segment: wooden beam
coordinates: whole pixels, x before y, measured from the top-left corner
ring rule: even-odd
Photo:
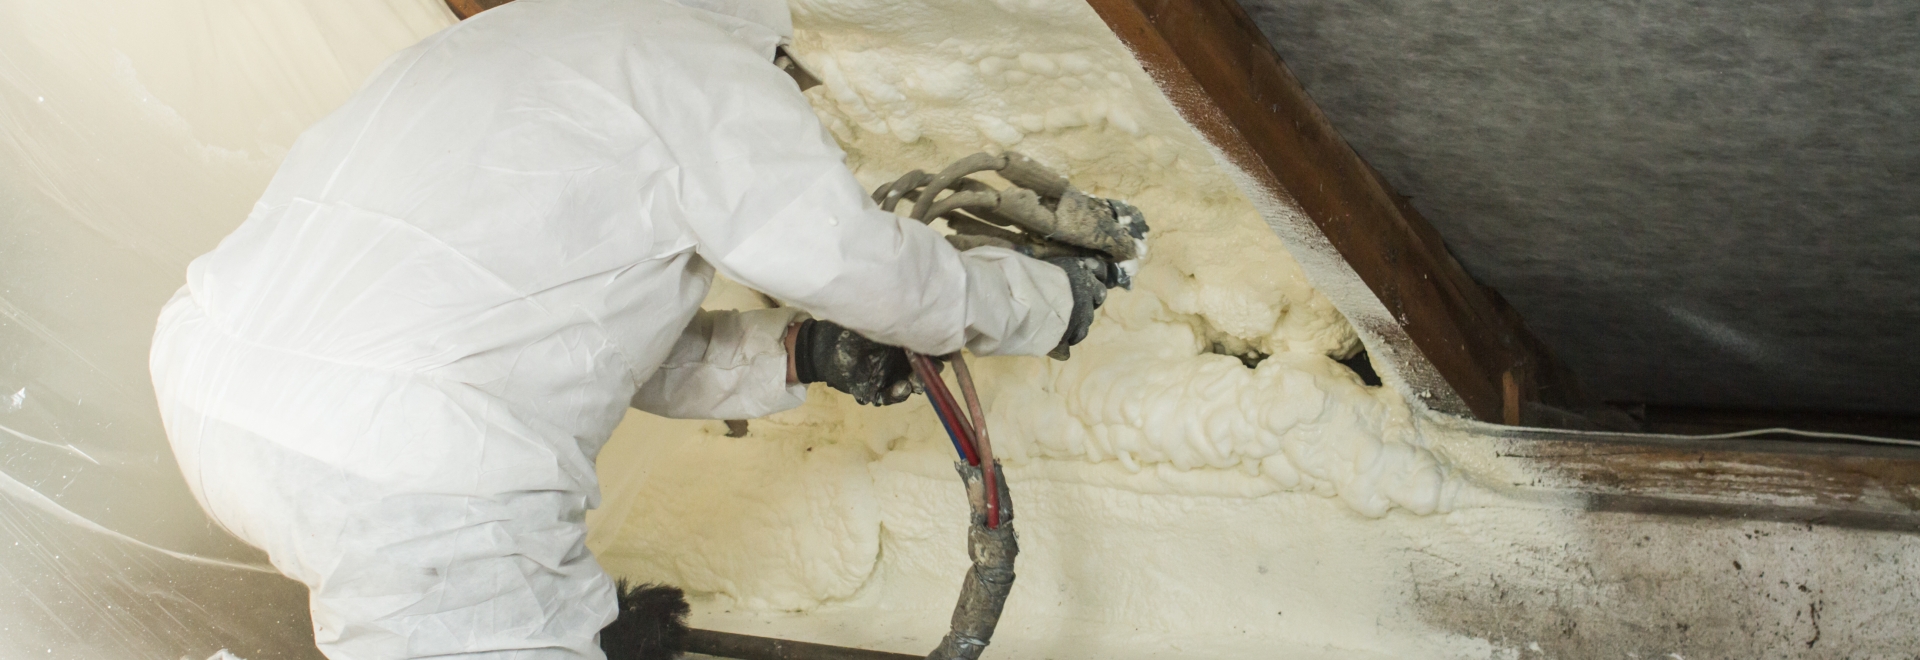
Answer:
[[[1384,357],[1402,384],[1434,409],[1494,422],[1526,423],[1531,402],[1570,408],[1587,407],[1577,385],[1499,297],[1475,283],[1452,257],[1437,232],[1348,146],[1292,75],[1254,23],[1233,0],[1090,0],[1090,4],[1128,47],[1183,116],[1239,171],[1242,187],[1314,280],[1369,341],[1370,354]]]
[[[901,654],[747,635],[710,630],[694,629],[689,631],[685,651],[722,658],[733,658],[739,660],[924,660],[925,656]]]
[[[512,0],[445,0],[448,6],[459,19],[464,20],[484,11],[507,3]]]

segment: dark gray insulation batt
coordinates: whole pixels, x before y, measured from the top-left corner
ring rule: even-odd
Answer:
[[[1708,406],[1920,412],[1920,68],[1920,3],[1714,0],[1705,2],[1241,0],[1344,138],[1430,219],[1474,277],[1497,288],[1595,391],[1608,400]]]

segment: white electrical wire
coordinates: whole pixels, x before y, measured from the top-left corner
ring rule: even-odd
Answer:
[[[1706,435],[1681,435],[1672,437],[1707,440],[1735,439],[1774,434],[1793,435],[1813,438],[1843,440],[1880,444],[1920,447],[1920,440],[1913,440],[1841,433],[1810,431],[1777,427],[1772,428]]]
[[[1716,434],[1696,435],[1658,433],[1582,430],[1507,426],[1441,413],[1429,412],[1426,417],[1432,421],[1466,431],[1501,437],[1514,438],[1517,432],[1529,434],[1607,439],[1716,440],[1731,440],[1778,434],[1825,440],[1840,440],[1884,445],[1920,447],[1920,440],[1905,439],[1832,432],[1811,431],[1777,427]]]

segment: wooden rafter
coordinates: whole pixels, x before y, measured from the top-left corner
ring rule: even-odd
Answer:
[[[505,4],[512,0],[445,0],[448,6],[459,19],[464,20],[485,10]]]
[[[1233,0],[1089,0],[1091,5],[1131,50],[1183,116],[1242,173],[1242,185],[1318,285],[1362,331],[1376,360],[1433,409],[1509,424],[1527,423],[1536,402],[1582,408],[1578,386],[1498,295],[1474,282],[1451,256],[1437,232],[1348,146],[1305,92],[1253,22]]]

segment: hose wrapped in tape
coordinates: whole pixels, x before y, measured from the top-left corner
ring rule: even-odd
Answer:
[[[989,528],[985,477],[982,467],[957,461],[956,467],[966,486],[971,510],[971,523],[968,534],[969,554],[972,561],[953,613],[950,632],[927,658],[931,660],[975,660],[981,657],[992,636],[1015,578],[1013,567],[1018,547],[1013,525],[1013,514],[1007,484],[998,462],[993,463],[998,493],[999,523],[998,528]]]

